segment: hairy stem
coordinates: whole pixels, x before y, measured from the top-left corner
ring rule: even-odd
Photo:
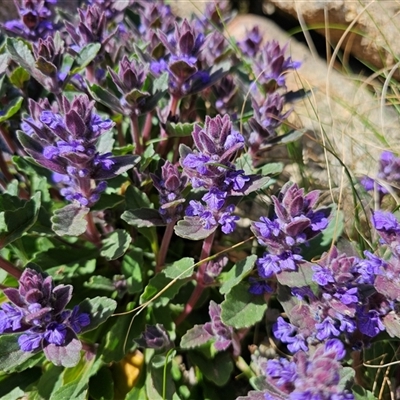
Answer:
[[[12,139],[9,134],[8,130],[1,124],[0,125],[0,132],[1,136],[11,153],[15,154],[17,151],[17,149]]]
[[[146,116],[142,134],[143,142],[144,144],[148,142],[151,138],[151,134],[152,124],[153,113],[152,112],[148,112]]]
[[[141,141],[141,136],[139,130],[139,124],[138,117],[136,114],[132,114],[131,117],[131,131],[133,143],[135,144],[135,150],[136,154],[141,155],[143,152],[143,147]]]
[[[205,262],[200,265],[196,275],[197,284],[183,311],[177,318],[175,322],[177,326],[186,319],[188,315],[192,312],[203,292],[206,286],[204,283],[204,276],[206,269],[207,263]],[[215,231],[204,240],[201,255],[199,260],[204,260],[210,256],[211,251],[215,235]]]
[[[173,230],[175,225],[175,219],[167,224],[163,237],[158,255],[156,265],[156,273],[162,272],[161,271],[163,266],[165,262],[166,257],[170,243],[173,234]]]
[[[101,238],[100,234],[95,225],[92,212],[90,212],[86,215],[87,225],[87,229],[86,233],[89,239],[96,247],[100,248],[101,246]]]
[[[161,134],[160,136],[162,140],[158,145],[157,149],[157,153],[163,158],[165,158],[168,146],[168,135],[165,130],[166,129],[161,129]],[[170,103],[169,112],[167,119],[171,117],[176,115],[176,113],[178,106],[179,98],[172,95]]]
[[[8,261],[0,257],[0,268],[1,268],[11,275],[18,279],[21,277],[22,273],[22,271],[17,268],[12,264]]]
[[[86,79],[92,84],[96,82],[95,73],[95,67],[92,61],[89,65],[86,66],[85,73]]]

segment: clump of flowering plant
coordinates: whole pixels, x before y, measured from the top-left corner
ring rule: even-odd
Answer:
[[[259,27],[250,28],[239,42],[225,32],[226,23],[233,18],[228,1],[208,3],[202,16],[179,19],[166,2],[89,0],[72,15],[53,7],[56,1],[24,0],[16,3],[21,20],[4,23],[5,41],[0,48],[0,351],[1,397],[70,399],[158,399],[337,400],[370,398],[381,375],[394,386],[400,387],[399,375],[391,371],[380,375],[362,370],[378,349],[395,359],[400,330],[399,223],[395,214],[376,209],[372,214],[373,229],[358,248],[347,241],[340,210],[330,204],[311,178],[306,189],[298,182],[288,182],[288,171],[294,170],[290,156],[302,143],[293,144],[304,132],[289,125],[287,119],[296,108],[294,100],[305,92],[287,93],[286,76],[301,66],[290,57],[288,45],[266,40]],[[385,180],[394,185],[397,165],[394,155],[385,154],[380,163]],[[272,163],[269,158],[277,145],[282,146],[283,159]]]

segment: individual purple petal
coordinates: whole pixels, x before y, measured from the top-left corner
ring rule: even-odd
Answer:
[[[89,314],[85,313],[80,313],[79,310],[79,306],[74,306],[74,307],[69,317],[68,321],[71,327],[75,333],[79,333],[82,329],[84,327],[89,325],[90,323],[90,319]]]
[[[31,352],[41,347],[43,339],[43,334],[29,331],[28,330],[25,334],[21,335],[18,339],[18,343],[22,351],[29,352]]]

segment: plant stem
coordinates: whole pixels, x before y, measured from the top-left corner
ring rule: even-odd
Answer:
[[[136,114],[132,114],[131,117],[131,129],[132,139],[135,145],[135,153],[139,155],[143,154],[143,149],[141,141],[141,138],[139,130],[139,124],[138,117]]]
[[[176,326],[183,322],[192,311],[196,305],[204,290],[206,286],[204,283],[204,275],[206,270],[207,262],[201,264],[197,272],[196,276],[197,284],[183,311],[177,318],[175,321]],[[201,260],[208,258],[210,255],[215,235],[215,231],[204,240],[201,254],[200,259]]]
[[[9,172],[8,167],[4,158],[4,155],[2,151],[0,151],[0,169],[7,181],[9,182],[13,179],[13,175]]]
[[[168,250],[173,233],[173,231],[175,224],[175,219],[167,224],[163,237],[158,255],[156,265],[156,273],[157,273],[161,272],[162,268],[165,263],[165,261]]]
[[[92,212],[90,212],[86,215],[87,225],[87,229],[86,233],[90,240],[96,247],[100,248],[101,246],[101,237],[95,225]]]
[[[165,158],[166,154],[166,150],[168,146],[168,135],[165,130],[165,129],[162,128],[160,137],[162,140],[158,145],[157,149],[157,153],[163,158]],[[171,99],[168,115],[166,123],[170,117],[171,116],[175,116],[177,110],[179,99],[178,97],[172,96]]]
[[[255,376],[255,375],[251,368],[241,356],[238,356],[235,360],[236,367],[249,379]]]
[[[8,261],[0,257],[0,268],[1,268],[11,275],[18,279],[21,277],[22,273],[22,271],[17,268],[12,264]]]
[[[153,113],[152,112],[148,112],[146,116],[142,134],[143,142],[144,144],[148,142],[151,138],[151,134],[152,124]]]
[[[92,84],[96,82],[95,75],[95,68],[93,62],[90,62],[86,67],[85,71],[86,79]]]
[[[15,154],[17,151],[16,152],[16,147],[13,141],[10,137],[8,130],[1,124],[0,125],[0,132],[3,139],[9,149],[11,153]]]

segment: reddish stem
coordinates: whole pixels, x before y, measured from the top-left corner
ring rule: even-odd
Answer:
[[[91,242],[98,248],[102,247],[101,246],[101,237],[94,222],[92,212],[90,212],[86,215],[87,225],[87,229],[86,234]]]
[[[15,144],[11,138],[8,131],[4,126],[0,124],[0,132],[3,139],[9,149],[11,153],[15,154],[17,151]]]
[[[156,273],[157,273],[161,272],[162,268],[165,263],[165,261],[168,250],[173,233],[173,231],[175,224],[175,219],[167,224],[163,237],[158,255],[157,259],[156,268]]]
[[[146,116],[142,134],[143,142],[144,144],[148,142],[151,138],[151,134],[152,124],[153,113],[151,112],[149,112]]]
[[[143,147],[141,141],[141,136],[139,130],[139,124],[138,117],[136,114],[132,114],[131,117],[131,129],[132,139],[135,145],[135,153],[139,155],[143,154]]]
[[[165,157],[166,150],[168,146],[168,135],[165,130],[166,129],[161,129],[161,133],[160,137],[162,141],[158,143],[157,152],[161,157]],[[172,95],[171,99],[169,111],[168,118],[171,116],[175,116],[178,106],[179,98]]]
[[[207,262],[205,262],[200,265],[196,275],[197,284],[183,311],[177,318],[175,321],[176,326],[183,322],[192,311],[196,305],[204,290],[206,286],[204,283],[204,275],[206,270]],[[211,252],[213,241],[214,241],[215,231],[204,240],[202,250],[200,257],[200,260],[203,260],[209,257]]]
[[[0,268],[1,268],[14,277],[19,280],[22,274],[22,271],[17,268],[12,264],[8,261],[0,257]]]

